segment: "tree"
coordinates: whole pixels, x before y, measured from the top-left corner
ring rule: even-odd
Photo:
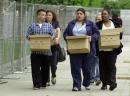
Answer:
[[[119,0],[115,1],[107,1],[106,3],[102,3],[102,7],[107,7],[113,9],[130,9],[130,1],[126,0]]]
[[[104,7],[118,9],[128,9],[129,8],[130,10],[130,0],[115,0],[117,1],[109,0],[27,0],[28,3],[34,3],[32,4],[37,3],[43,4],[41,3],[45,4],[60,5],[58,4],[65,5],[78,5],[88,7],[88,6],[91,7]],[[16,0],[18,1],[20,0]]]

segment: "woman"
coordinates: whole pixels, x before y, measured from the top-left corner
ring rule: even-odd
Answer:
[[[45,89],[48,78],[49,70],[49,59],[52,54],[51,49],[48,51],[32,51],[31,54],[31,61],[32,73],[33,85],[33,89],[36,90],[40,89],[42,86],[42,88],[44,87]],[[28,29],[27,34],[26,36],[29,41],[29,36],[32,35],[51,35],[53,39],[55,36],[55,34],[53,28],[51,24],[45,22],[46,16],[46,11],[42,9],[39,9],[37,12],[37,22],[31,24]]]
[[[60,32],[61,34],[59,23],[57,20],[56,14],[51,10],[48,10],[47,13],[47,22],[51,24],[52,24],[52,25],[54,29],[56,34],[55,43],[52,47],[51,50],[52,48],[52,52],[53,56],[52,54],[52,59],[50,63],[50,66],[52,75],[51,78],[52,76],[51,80],[52,84],[55,85],[56,83],[56,74],[58,59],[57,60],[58,54],[58,50],[60,39]],[[50,75],[49,73],[49,77],[47,85],[50,86]]]
[[[90,85],[91,73],[91,65],[92,55],[93,57],[96,53],[95,43],[98,39],[99,35],[99,33],[96,27],[93,22],[92,22],[88,20],[87,21],[85,10],[83,8],[79,8],[76,12],[76,19],[75,19],[70,22],[69,23],[63,35],[65,40],[66,40],[66,36],[84,36],[88,35],[89,36],[89,40],[91,45],[91,49],[90,53],[80,54],[71,54],[69,53],[70,58],[71,72],[73,80],[73,86],[72,91],[81,91],[81,84],[82,80],[81,73],[81,68],[83,72],[83,86],[87,89],[85,90],[90,90],[89,85]]]
[[[107,85],[110,85],[109,91],[110,89],[111,91],[115,89],[117,87],[116,78],[116,64],[115,66],[116,62],[117,56],[119,53],[120,55],[121,49],[122,46],[118,47],[120,48],[114,49],[100,49],[99,52],[99,62],[100,74],[100,78],[102,82],[102,85],[101,90],[105,90],[107,89]],[[120,27],[119,24],[116,23],[111,20],[110,19],[110,12],[108,10],[104,9],[101,14],[102,14],[102,21],[101,21],[97,23],[97,28],[98,26],[99,30],[112,29],[119,27]]]

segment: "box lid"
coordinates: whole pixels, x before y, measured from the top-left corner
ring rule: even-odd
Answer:
[[[123,28],[114,28],[116,29],[112,29],[100,30],[100,35],[119,35],[122,31],[123,33]]]
[[[49,35],[31,35],[29,36],[30,40],[32,38],[51,38],[51,36]]]
[[[66,39],[84,39],[88,38],[88,36],[67,36]]]

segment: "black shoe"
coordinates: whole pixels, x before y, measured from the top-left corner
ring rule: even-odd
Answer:
[[[91,80],[90,83],[92,86],[94,84],[94,80]]]
[[[41,85],[42,90],[43,89],[46,89],[46,85]]]
[[[100,80],[96,80],[95,82],[97,87],[98,86],[102,83],[101,82]]]
[[[81,89],[76,87],[75,87],[71,90],[74,91],[81,91]]]
[[[109,90],[112,91],[117,87],[117,83],[112,83],[110,86]]]
[[[101,90],[107,90],[107,85],[102,85]]]

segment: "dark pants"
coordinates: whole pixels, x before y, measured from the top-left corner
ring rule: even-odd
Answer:
[[[49,59],[48,61],[49,57],[49,56],[44,55],[40,54],[31,54],[31,60],[32,74],[33,85],[37,87],[44,86],[45,86],[48,79],[49,71]]]
[[[111,83],[115,83],[116,81],[116,64],[115,66],[116,63],[117,55],[115,51],[101,51],[99,54],[99,64],[100,74],[100,78],[103,84],[106,85],[108,84],[109,86]]]
[[[51,47],[52,53],[51,60],[49,66],[49,77],[48,82],[50,82],[50,68],[51,70],[52,77],[56,77],[56,73],[58,61],[58,57],[57,59],[58,55],[58,46],[60,45],[55,45]]]
[[[90,76],[91,72],[91,61],[92,63],[91,59],[93,59],[87,54],[72,54],[74,55],[70,55],[70,58],[71,72],[73,80],[73,87],[78,87],[80,90],[81,86],[82,78],[81,74],[81,70],[82,68],[83,76],[83,86],[88,87],[90,84],[91,74]]]

